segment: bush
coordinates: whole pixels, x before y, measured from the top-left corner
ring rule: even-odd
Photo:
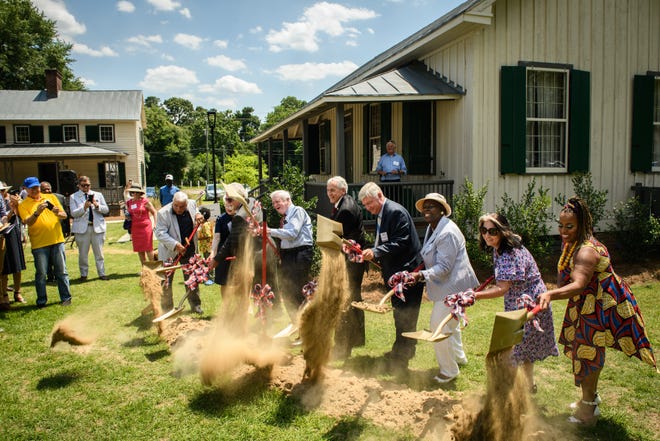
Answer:
[[[472,182],[466,177],[459,193],[453,196],[453,208],[452,219],[457,225],[465,237],[466,241],[466,248],[472,264],[477,267],[482,268],[490,268],[492,265],[492,259],[490,255],[482,250],[479,246],[478,219],[483,213],[483,205],[485,196],[487,193],[487,184],[476,192]]]
[[[586,202],[592,216],[594,228],[595,229],[604,216],[605,208],[607,201],[608,190],[598,190],[593,187],[591,172],[581,173],[576,174],[572,177],[572,181],[574,189],[574,194]],[[562,207],[565,205],[568,198],[560,193],[555,197],[554,201]]]
[[[550,196],[548,195],[549,189],[544,189],[541,185],[537,190],[535,178],[528,185],[526,190],[519,202],[514,202],[506,192],[502,197],[502,206],[497,208],[498,213],[505,215],[509,222],[513,231],[521,236],[523,243],[528,250],[538,259],[547,255],[550,251],[550,240],[548,236],[549,232],[547,221],[551,219],[552,215],[549,211],[551,204]]]
[[[613,232],[617,246],[625,257],[635,259],[647,254],[655,249],[660,243],[660,220],[650,213],[648,206],[641,203],[638,198],[634,197],[627,201],[616,204],[614,211],[614,215],[615,223],[609,225]]]

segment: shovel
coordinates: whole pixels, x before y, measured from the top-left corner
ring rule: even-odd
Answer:
[[[442,333],[442,330],[452,318],[452,314],[450,312],[436,328],[434,332],[424,330],[413,332],[405,332],[400,335],[408,338],[432,342],[438,342],[450,337],[453,333]],[[494,276],[491,276],[473,291],[478,292],[482,290],[494,280]]]
[[[177,314],[183,310],[184,308],[183,304],[188,297],[190,290],[187,289],[185,294],[177,306],[168,312],[152,320],[153,323],[157,323],[169,318]]]
[[[533,318],[541,309],[539,304],[530,311],[523,309],[512,311],[496,313],[488,356],[508,349],[518,344],[523,340],[524,328],[525,323]]]
[[[351,306],[365,311],[377,313],[384,314],[394,309],[390,305],[386,305],[386,303],[394,294],[394,288],[385,294],[378,304],[374,304],[366,302],[357,302],[355,301],[351,302]],[[424,263],[420,263],[416,268],[411,271],[416,272],[420,270],[424,267]]]

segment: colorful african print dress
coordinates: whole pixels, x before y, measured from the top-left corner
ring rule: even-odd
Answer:
[[[559,341],[564,347],[564,353],[573,360],[573,369],[576,386],[579,386],[586,376],[603,367],[606,347],[610,347],[621,351],[630,357],[634,356],[655,367],[656,361],[645,328],[644,321],[634,296],[627,283],[614,273],[607,248],[593,237],[581,245],[591,247],[599,253],[600,258],[592,277],[582,294],[574,296],[568,300]],[[564,285],[570,282],[570,274],[574,266],[572,257],[568,267],[560,272],[560,279]]]

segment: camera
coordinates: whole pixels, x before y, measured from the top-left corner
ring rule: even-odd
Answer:
[[[20,190],[18,189],[12,189],[8,191],[9,195],[14,195],[12,196],[18,195],[20,194]]]
[[[50,210],[52,210],[54,206],[50,201],[46,201],[47,207]]]
[[[93,194],[88,194],[87,197],[87,199],[90,203],[93,202],[94,198]]]

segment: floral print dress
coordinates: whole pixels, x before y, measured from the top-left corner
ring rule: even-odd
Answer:
[[[504,297],[505,312],[521,309],[523,295],[527,294],[536,304],[541,293],[545,292],[546,288],[537,265],[531,254],[525,247],[521,246],[499,254],[493,251],[495,277],[496,281],[506,281],[511,283],[511,287]],[[537,318],[542,331],[537,330],[532,321],[528,321],[525,325],[522,342],[514,347],[512,359],[517,364],[542,360],[549,356],[558,356],[559,354],[555,338],[551,307],[537,314]]]

